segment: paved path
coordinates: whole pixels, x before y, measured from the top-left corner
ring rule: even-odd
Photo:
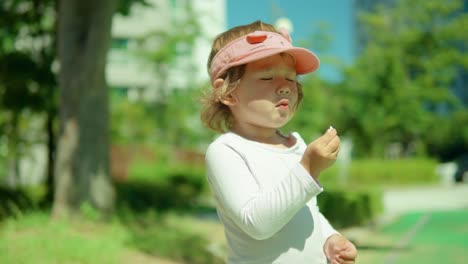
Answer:
[[[412,211],[432,211],[461,209],[468,208],[468,183],[461,184],[455,184],[448,186],[415,187],[401,188],[385,191],[383,197],[384,214],[391,216]]]

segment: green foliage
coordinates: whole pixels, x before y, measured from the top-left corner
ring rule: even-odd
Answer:
[[[53,11],[54,1],[25,1],[3,1],[0,5],[0,27],[4,30],[0,31],[0,108],[17,113],[26,109],[31,109],[37,111],[47,110],[55,106],[54,98],[56,82],[51,66],[55,57]]]
[[[196,205],[202,194],[206,193],[207,189],[204,171],[204,168],[196,166],[178,165],[173,166],[162,163],[137,162],[131,167],[129,177],[127,181],[115,183],[118,193],[117,206],[127,208],[137,212],[144,212],[150,210],[156,210],[160,211],[169,210],[190,209]]]
[[[315,77],[311,77],[301,81],[303,88],[303,92],[304,96],[302,101],[298,108],[297,113],[285,128],[285,131],[298,131],[306,141],[312,140],[325,131],[329,126],[334,124],[334,121],[330,119],[329,115],[325,114],[331,107],[333,95],[332,96],[333,89],[333,85],[319,79]]]
[[[157,88],[157,99],[152,102],[140,102],[132,103],[131,107],[118,105],[114,107],[112,113],[115,117],[113,132],[113,138],[119,138],[123,132],[137,129],[132,126],[132,122],[145,126],[143,136],[136,139],[147,138],[159,145],[189,148],[200,148],[200,142],[206,142],[213,135],[202,127],[199,117],[200,107],[201,87],[207,84],[194,81],[198,79],[195,65],[191,65],[187,59],[192,56],[196,45],[196,40],[202,37],[198,16],[190,2],[178,3],[178,11],[184,14],[176,17],[169,22],[167,27],[156,29],[140,37],[135,43],[136,48],[129,50],[137,59],[150,68],[154,70],[155,77],[158,81]],[[190,80],[178,84],[170,83],[169,71],[173,66],[184,73],[183,79]],[[128,122],[121,122],[121,116],[127,115],[127,110],[130,110],[133,116],[126,118]],[[121,127],[116,130],[116,126]]]
[[[154,69],[154,73],[158,81],[157,90],[157,99],[151,103],[138,102],[148,115],[155,127],[155,131],[151,131],[155,137],[155,141],[161,144],[179,147],[198,148],[201,141],[208,142],[207,138],[212,135],[203,128],[199,119],[200,103],[197,99],[201,97],[202,87],[208,84],[199,82],[195,65],[190,64],[188,58],[192,56],[195,48],[197,39],[203,37],[199,23],[198,15],[193,8],[193,4],[189,2],[178,3],[178,11],[183,14],[171,20],[166,28],[158,28],[140,37],[135,44],[136,48],[128,51],[150,68]],[[179,82],[178,84],[170,83],[169,71],[173,66],[184,72],[183,79],[191,81]]]
[[[151,112],[148,106],[140,102],[131,102],[126,98],[114,93],[111,93],[110,107],[111,117],[110,123],[111,143],[116,144],[130,145],[133,144],[150,144],[157,141],[157,138],[155,134],[156,129],[156,123],[154,119],[154,113]]]
[[[440,127],[436,116],[442,116],[454,123],[454,110],[467,111],[450,91],[456,72],[468,69],[468,56],[463,47],[468,40],[468,34],[461,34],[468,23],[468,15],[462,11],[463,1],[420,1],[397,1],[396,5],[379,9],[373,13],[362,14],[361,25],[367,38],[361,54],[353,65],[345,73],[345,77],[340,89],[340,101],[336,118],[339,131],[352,137],[354,142],[356,156],[382,157],[388,144],[400,142],[406,152],[413,144],[427,145],[423,142],[438,133],[434,127]],[[426,147],[421,148],[422,153],[412,153],[418,155],[423,154]]]
[[[38,186],[26,188],[26,187],[14,189],[0,186],[0,222],[5,219],[10,218],[20,218],[26,213],[32,210],[39,208],[39,204],[43,198],[45,194],[45,190],[43,186]]]
[[[468,153],[468,125],[468,110],[462,110],[456,111],[451,114],[451,119],[444,116],[437,117],[433,120],[437,125],[437,129],[432,129],[430,134],[426,135],[425,141],[427,145],[427,150],[429,154],[439,157],[442,161],[452,161],[458,158],[460,153]]]
[[[52,63],[55,57],[54,1],[5,0],[0,2],[0,52],[0,164],[8,161],[11,167],[1,172],[0,177],[10,173],[14,176],[19,174],[18,160],[29,152],[29,144],[44,141],[45,131],[49,132],[48,136],[52,138],[49,131],[44,126],[40,127],[31,125],[42,121],[43,114],[53,124],[57,106],[57,93],[55,75],[52,71]]]
[[[352,226],[365,225],[371,223],[383,211],[382,196],[384,188],[408,186],[414,185],[435,184],[439,183],[439,178],[436,174],[436,168],[437,162],[433,160],[423,159],[379,160],[366,159],[368,160],[353,160],[347,169],[346,176],[343,176],[339,162],[320,175],[320,181],[326,191],[319,195],[317,199],[322,212],[336,228],[344,228]]]
[[[321,211],[324,215],[331,223],[336,228],[344,228],[354,226],[362,226],[370,223],[383,212],[382,195],[382,191],[375,188],[360,189],[362,190],[347,188],[326,188],[328,189],[317,197],[318,205]]]
[[[164,100],[156,102],[142,102],[144,101],[131,102],[127,99],[115,93],[111,97],[111,143],[128,145],[143,144],[154,146],[164,149],[181,147],[191,149],[198,149],[203,142],[208,142],[213,137],[213,133],[202,127],[199,115],[201,104],[197,101],[200,97],[201,89],[198,87],[188,87],[185,89],[175,89],[170,91],[166,96]]]
[[[131,8],[134,4],[139,4],[145,6],[151,6],[148,2],[147,0],[117,0],[117,13],[121,14],[125,16],[129,15]]]
[[[202,126],[199,115],[201,108],[201,103],[198,101],[201,96],[201,89],[198,85],[194,87],[188,87],[184,89],[175,89],[171,91],[164,102],[159,105],[159,109],[155,109],[155,111],[158,115],[158,128],[159,134],[162,138],[160,140],[168,143],[172,146],[193,149],[200,148],[200,144],[203,142],[207,142],[212,138],[213,134]]]
[[[354,165],[350,170],[350,176],[351,180],[355,179],[356,181],[369,183],[373,181],[382,184],[388,185],[411,184],[426,184],[437,183],[439,179],[436,173],[436,162],[432,160],[417,160],[411,159],[407,160],[401,159],[403,160],[390,160],[386,161],[366,160],[359,161],[359,163]]]
[[[332,167],[321,174],[320,179],[321,183],[325,186],[350,186],[354,188],[359,188],[359,186],[368,187],[408,186],[413,185],[437,184],[440,180],[436,172],[437,161],[428,159],[409,159],[387,160],[364,159],[353,160],[346,169],[346,177],[343,179],[342,168],[339,161]]]
[[[157,45],[157,49],[148,50],[148,49],[143,52],[144,57],[147,58],[158,66],[165,65],[171,65],[175,63],[177,58],[181,55],[185,55],[187,56],[191,55],[194,49],[196,39],[202,35],[201,33],[198,16],[200,15],[195,12],[193,8],[193,4],[189,2],[180,2],[180,9],[184,12],[183,16],[178,17],[171,22],[170,27],[174,28],[172,30],[165,28],[151,32],[141,38],[140,43],[144,48],[146,43],[150,42],[154,44],[156,40]],[[161,70],[164,68],[157,68]]]

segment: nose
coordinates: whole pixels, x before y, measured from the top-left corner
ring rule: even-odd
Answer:
[[[289,87],[285,86],[283,87],[278,90],[278,94],[281,95],[289,95],[290,93],[291,92]]]

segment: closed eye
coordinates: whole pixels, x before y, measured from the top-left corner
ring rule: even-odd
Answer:
[[[267,78],[259,78],[262,80],[268,81],[269,80],[273,80],[273,78],[271,77]]]

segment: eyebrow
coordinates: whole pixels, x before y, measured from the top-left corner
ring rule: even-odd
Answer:
[[[278,70],[274,69],[274,67],[258,67],[256,70],[257,73],[271,73],[269,72],[277,73],[292,74],[296,75],[296,71],[293,69],[288,69],[286,68]]]

